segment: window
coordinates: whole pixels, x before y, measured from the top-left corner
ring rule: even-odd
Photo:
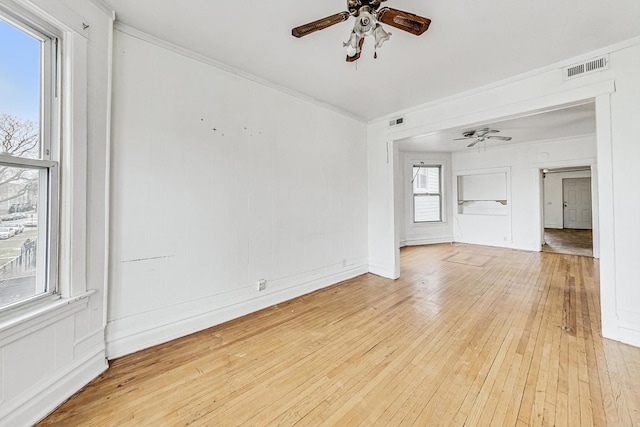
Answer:
[[[57,39],[24,21],[0,12],[0,310],[57,293],[57,245],[55,237],[57,233],[58,167],[54,154],[57,107],[55,103],[57,51]]]
[[[441,166],[427,166],[421,164],[413,166],[413,217],[415,223],[426,222],[442,222],[442,196],[441,173]]]

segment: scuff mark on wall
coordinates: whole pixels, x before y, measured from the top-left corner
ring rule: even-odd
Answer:
[[[167,258],[171,258],[175,256],[176,255],[167,255],[169,256],[164,256],[152,257],[136,259],[128,260],[121,261],[121,263],[125,263],[138,262],[154,260]]]

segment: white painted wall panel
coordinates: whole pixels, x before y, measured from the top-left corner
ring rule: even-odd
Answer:
[[[367,271],[367,202],[366,125],[352,119],[262,85],[238,77],[159,46],[117,31],[115,41],[112,196],[112,262],[107,341],[110,356],[119,355],[187,333]],[[267,290],[259,293],[256,286],[259,279],[267,279]]]
[[[611,54],[611,63],[616,65],[616,94],[611,96],[611,120],[613,145],[612,159],[614,195],[615,237],[616,244],[615,273],[619,285],[616,289],[616,301],[619,317],[622,324],[620,331],[621,339],[625,342],[640,346],[640,262],[640,246],[638,242],[640,235],[640,193],[638,189],[640,182],[640,168],[637,163],[640,158],[640,141],[637,134],[638,116],[640,108],[640,44],[629,49]]]

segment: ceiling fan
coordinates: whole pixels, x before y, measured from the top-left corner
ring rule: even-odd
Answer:
[[[380,9],[380,4],[387,0],[347,0],[347,10],[294,28],[292,28],[292,36],[299,38],[345,21],[352,15],[356,20],[348,41],[343,44],[347,51],[346,62],[353,62],[359,58],[365,37],[372,35],[375,40],[375,48],[379,47],[392,35],[382,28],[381,23],[386,24],[418,36],[424,33],[429,27],[431,20],[414,14],[386,7]],[[373,57],[378,57],[376,52]]]
[[[485,139],[495,139],[505,141],[509,141],[513,138],[508,137],[493,135],[489,135],[491,134],[501,132],[498,130],[493,129],[485,128],[462,132],[463,138],[458,138],[453,140],[464,140],[475,139],[466,147],[472,147],[481,142],[485,141]]]

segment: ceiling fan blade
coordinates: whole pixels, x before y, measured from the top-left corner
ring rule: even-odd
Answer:
[[[478,139],[474,141],[470,144],[466,146],[469,148],[475,146],[479,141],[480,143],[480,140]]]
[[[489,134],[491,133],[495,133],[499,132],[498,130],[494,130],[486,128],[484,129],[479,129],[474,131],[473,134],[476,137],[484,137]]]
[[[296,27],[292,29],[292,36],[299,38],[320,30],[324,29],[336,24],[346,21],[350,16],[349,12],[344,11],[300,26]]]
[[[467,140],[472,138],[470,137],[465,137],[463,138],[459,138],[453,139],[454,141],[463,140]]]
[[[362,50],[363,45],[364,43],[365,37],[361,37],[358,43],[358,49],[355,55],[351,57],[350,56],[346,56],[346,61],[349,62],[353,62],[360,58]]]
[[[383,23],[408,32],[415,35],[421,35],[427,30],[432,20],[414,14],[386,7],[379,10],[378,15],[378,20]]]
[[[494,136],[487,136],[487,138],[492,139],[496,139],[506,141],[508,141],[512,139],[512,137]]]

